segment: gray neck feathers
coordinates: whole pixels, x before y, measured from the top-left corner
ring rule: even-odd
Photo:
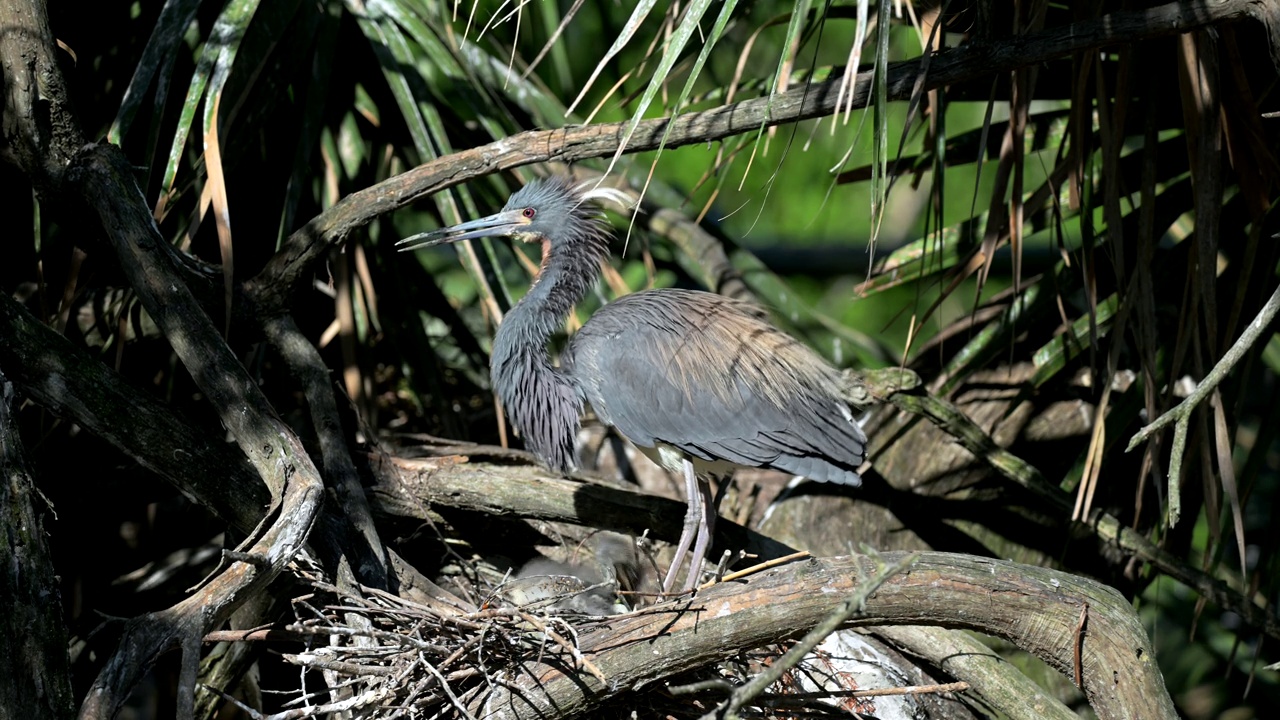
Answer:
[[[593,232],[549,245],[541,273],[528,293],[506,316],[496,335],[491,360],[492,383],[514,426],[522,436],[527,447],[554,471],[567,472],[577,467],[574,440],[580,425],[581,400],[574,380],[552,365],[545,345],[599,277],[600,263],[608,247],[593,221],[584,226]]]

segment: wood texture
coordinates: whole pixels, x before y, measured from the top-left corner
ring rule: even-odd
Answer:
[[[17,402],[12,383],[0,372],[0,526],[6,530],[0,542],[0,596],[7,606],[0,616],[0,682],[0,715],[38,720],[60,720],[74,716],[75,701],[70,681],[67,628],[63,622],[58,580],[43,523],[48,502],[38,491],[27,467],[15,414]]]
[[[1008,562],[942,553],[924,553],[907,572],[889,579],[869,600],[853,626],[932,624],[975,630],[1007,639],[1070,676],[1074,671],[1076,631],[1084,604],[1088,607],[1082,654],[1084,690],[1099,719],[1163,720],[1177,717],[1144,630],[1130,604],[1113,589],[1071,574]],[[582,651],[606,675],[607,685],[583,672],[566,674],[553,666],[532,664],[516,676],[509,690],[475,702],[471,712],[485,718],[582,717],[604,700],[687,669],[703,666],[784,637],[797,637],[822,620],[874,570],[874,562],[865,556],[805,560],[708,589],[693,600],[668,604],[672,611],[621,617],[607,624],[607,630],[580,636]],[[888,552],[882,558],[890,564],[902,555]]]

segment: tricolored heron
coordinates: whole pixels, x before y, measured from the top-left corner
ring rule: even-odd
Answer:
[[[600,308],[567,343],[557,368],[550,360],[545,344],[599,278],[610,235],[593,200],[614,198],[617,191],[585,189],[560,176],[533,181],[510,197],[503,210],[495,215],[403,239],[398,244],[404,251],[485,236],[505,236],[542,246],[540,271],[527,295],[510,310],[496,333],[491,358],[491,383],[528,448],[551,469],[566,473],[576,468],[575,442],[584,401],[590,404],[597,416],[670,471],[683,474],[689,504],[683,531],[663,587],[670,591],[692,543],[693,554],[684,590],[694,587],[712,536],[716,511],[706,476],[724,474],[735,466],[775,469],[816,480],[857,486],[866,438],[838,392],[839,374],[813,351],[770,324],[754,306],[711,293],[679,289],[656,289],[629,294]]]

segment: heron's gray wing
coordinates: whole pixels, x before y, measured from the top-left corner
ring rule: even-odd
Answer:
[[[763,320],[750,306],[710,293],[667,289],[629,295],[599,310],[574,338],[565,356],[565,365],[600,418],[638,444],[651,447],[662,442],[705,460],[724,460],[748,466],[774,468],[820,480],[857,484],[856,468],[862,463],[865,437],[836,392],[836,372],[808,348]]]

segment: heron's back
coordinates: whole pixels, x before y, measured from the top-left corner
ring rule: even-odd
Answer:
[[[648,448],[664,443],[703,460],[724,460],[750,467],[772,468],[822,481],[860,484],[856,470],[863,460],[865,437],[837,392],[838,373],[806,346],[771,325],[754,306],[710,293],[663,288],[628,295],[600,309],[571,340],[561,363],[600,418],[637,444]]]

